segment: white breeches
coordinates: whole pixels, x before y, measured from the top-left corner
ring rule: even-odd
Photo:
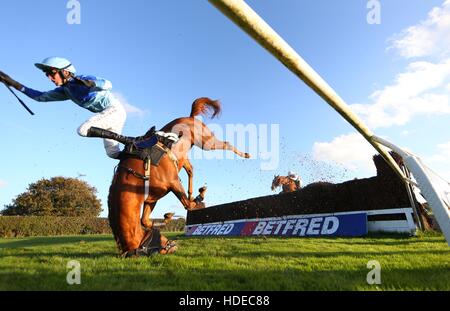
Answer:
[[[78,134],[85,137],[87,136],[87,133],[90,127],[96,127],[104,129],[109,130],[116,133],[121,134],[125,123],[126,117],[126,112],[124,106],[117,100],[113,100],[111,106],[103,111],[94,115],[81,125],[78,129]],[[112,158],[116,158],[120,152],[120,147],[118,142],[110,139],[104,139],[104,145],[107,155]]]

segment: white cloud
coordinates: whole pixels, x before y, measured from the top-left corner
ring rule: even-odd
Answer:
[[[0,180],[0,188],[6,187],[7,186],[7,182],[2,180]]]
[[[442,62],[436,63],[427,62],[423,61],[411,63],[407,68],[405,72],[398,74],[394,83],[372,93],[369,97],[371,103],[367,104],[354,104],[350,107],[368,123],[369,127],[375,128],[380,127],[389,127],[395,125],[403,125],[410,121],[414,116],[426,114],[427,115],[450,114],[450,100],[449,95],[446,89],[450,78],[450,57]]]
[[[401,56],[406,58],[421,57],[435,55],[442,55],[450,53],[450,0],[446,0],[441,7],[434,7],[428,14],[428,18],[417,25],[412,26],[405,29],[391,39],[391,46],[387,49],[396,49]]]
[[[450,160],[450,141],[437,145],[437,151],[434,155],[428,156],[422,156],[423,162],[428,166],[432,168],[434,172],[436,172],[443,178],[448,181],[450,181],[450,170],[449,166]]]
[[[143,110],[138,107],[133,105],[129,103],[123,94],[116,92],[114,92],[114,96],[123,104],[128,115],[132,115],[133,114],[138,116],[139,117],[143,117],[148,114],[148,111],[147,110]]]
[[[440,144],[437,146],[438,150],[438,153],[429,157],[426,162],[433,163],[443,163],[447,164],[450,163],[450,141],[445,143]]]
[[[338,163],[351,170],[356,171],[355,170],[373,173],[375,172],[375,167],[372,158],[372,156],[378,152],[358,133],[351,133],[346,135],[342,135],[335,138],[330,142],[316,142],[313,146],[313,156],[314,160],[321,161],[332,164],[334,163]]]
[[[411,62],[402,73],[397,74],[393,82],[372,93],[366,103],[358,103],[351,105],[351,109],[359,115],[371,129],[378,128],[405,125],[417,116],[450,114],[450,0],[445,0],[441,6],[433,8],[428,14],[427,19],[402,31],[390,40],[391,46],[387,49],[395,49],[404,58],[426,57],[430,59]],[[314,156],[319,160],[340,162],[353,169],[372,167],[371,155],[377,152],[356,133],[337,137],[330,142],[315,143],[313,149]],[[446,176],[450,176],[448,165],[450,161],[450,142],[438,146],[438,152],[431,157],[424,158],[427,162],[440,166],[443,171],[447,171]],[[402,131],[403,135],[409,135],[410,131]]]
[[[401,135],[406,136],[410,136],[416,133],[416,130],[408,130],[406,129],[401,131]]]
[[[429,115],[450,114],[450,60],[448,56],[450,51],[450,0],[445,0],[441,7],[434,7],[428,14],[427,19],[402,31],[391,40],[391,46],[387,49],[396,49],[400,55],[406,58],[419,57],[428,57],[433,56],[433,62],[421,60],[410,63],[405,70],[397,75],[393,83],[371,94],[367,103],[357,103],[351,106],[355,112],[361,116],[372,128],[404,125],[417,115]]]

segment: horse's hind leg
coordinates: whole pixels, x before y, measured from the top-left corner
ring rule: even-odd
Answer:
[[[251,157],[249,153],[245,153],[240,151],[228,142],[219,140],[211,133],[211,135],[206,135],[202,137],[202,144],[201,148],[204,150],[228,150],[232,151],[239,156],[245,158],[249,158]]]

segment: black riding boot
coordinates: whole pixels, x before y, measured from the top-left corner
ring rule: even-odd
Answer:
[[[134,142],[136,138],[124,136],[108,130],[103,129],[96,127],[90,127],[87,133],[87,137],[96,137],[110,139],[115,140],[119,142],[124,144],[128,144]]]
[[[145,140],[149,138],[150,138],[155,135],[156,130],[154,125],[152,128],[147,131],[144,135],[140,136],[134,138],[134,142],[137,142]]]

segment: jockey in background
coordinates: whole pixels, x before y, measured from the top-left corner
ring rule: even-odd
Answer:
[[[301,188],[302,186],[302,181],[299,175],[292,171],[289,171],[288,173],[288,177],[295,182],[298,188]]]
[[[194,200],[194,201],[197,205],[197,208],[204,208],[205,206],[203,202],[207,189],[206,185],[198,189],[199,193],[199,194]]]
[[[126,113],[125,109],[118,99],[111,93],[112,85],[110,81],[90,75],[76,75],[76,70],[69,60],[59,57],[50,57],[45,59],[40,63],[36,63],[35,66],[44,72],[45,76],[49,78],[57,87],[53,90],[45,92],[38,91],[27,87],[19,83],[4,73],[0,71],[0,81],[15,88],[34,100],[42,102],[71,100],[81,107],[96,114],[90,118],[78,128],[78,134],[85,137],[89,137],[89,128],[94,127],[109,130],[118,134],[121,134],[126,118]],[[109,139],[104,139],[104,146],[107,154],[110,158],[117,159],[121,151],[117,141]]]

